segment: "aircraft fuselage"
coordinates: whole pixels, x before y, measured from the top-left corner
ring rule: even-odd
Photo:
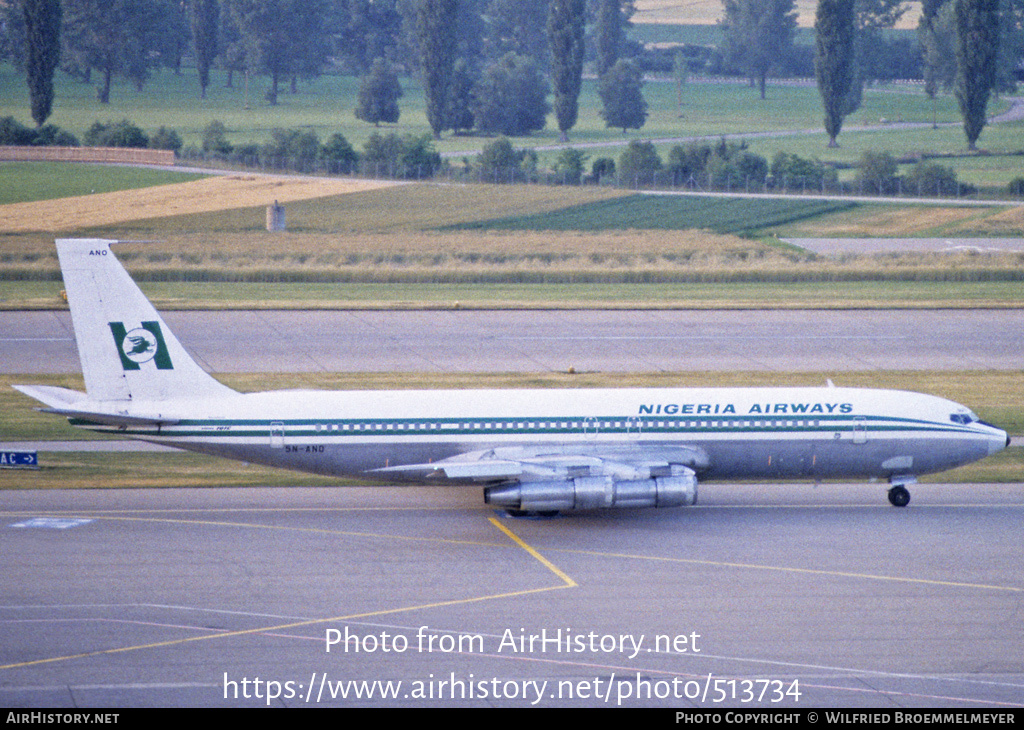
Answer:
[[[691,467],[702,479],[885,477],[942,471],[988,456],[1006,445],[1006,432],[979,421],[959,404],[933,396],[897,391],[840,388],[742,388],[734,389],[425,391],[351,392],[289,391],[237,395],[205,401],[161,402],[158,407],[161,417],[181,420],[173,425],[120,427],[74,422],[79,425],[206,453],[292,469],[332,475],[365,477],[398,465],[436,462],[469,452],[493,452],[499,456],[513,450],[568,457],[660,461]],[[377,473],[378,478],[410,478],[398,470]]]
[[[968,408],[942,398],[903,391],[843,388],[593,389],[424,391],[279,391],[244,394],[228,388],[200,368],[110,250],[110,240],[65,238],[56,242],[87,392],[40,385],[14,386],[78,426],[240,460],[329,475],[421,482],[442,481],[483,484],[485,501],[518,510],[537,511],[607,507],[664,507],[694,504],[698,479],[887,478],[893,486],[888,495],[893,505],[906,506],[910,496],[905,487],[919,475],[944,470],[985,457],[1009,445],[1006,432],[982,422]]]

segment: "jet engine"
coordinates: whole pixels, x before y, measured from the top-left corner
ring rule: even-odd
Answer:
[[[485,503],[515,510],[545,512],[552,511],[609,508],[632,508],[689,506],[695,504],[697,499],[697,481],[695,473],[689,469],[684,469],[682,474],[637,480],[615,480],[610,477],[586,477],[549,481],[522,482],[486,488],[484,492]]]

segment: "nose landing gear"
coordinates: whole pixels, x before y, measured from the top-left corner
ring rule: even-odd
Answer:
[[[903,507],[907,506],[910,500],[910,493],[906,486],[916,483],[916,477],[903,475],[905,476],[895,477],[890,478],[891,487],[888,491],[888,498],[891,504],[896,507]]]
[[[888,498],[891,504],[896,507],[906,507],[910,500],[910,493],[904,486],[898,485],[889,489],[888,494]]]

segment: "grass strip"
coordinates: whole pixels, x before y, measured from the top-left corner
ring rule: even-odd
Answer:
[[[281,487],[326,487],[365,486],[373,482],[348,478],[316,476],[185,452],[179,453],[97,453],[41,452],[39,456],[40,468],[36,470],[0,469],[0,490],[163,488]],[[1024,448],[1010,448],[979,462],[946,472],[922,477],[921,483],[1019,483],[1024,481]]]
[[[1024,308],[1024,281],[895,281],[883,280],[832,282],[802,281],[794,282],[540,283],[438,283],[434,282],[370,283],[142,282],[142,289],[159,310],[326,310],[537,309],[569,310],[576,309],[859,309]],[[60,282],[0,281],[0,310],[63,310],[68,307],[62,296]]]
[[[56,162],[0,162],[0,205],[45,200],[150,187],[192,181],[209,176],[203,174],[167,169]]]
[[[0,470],[0,490],[131,488],[205,488],[259,486],[329,486],[358,485],[359,481],[320,477],[189,453],[122,453],[41,452],[39,456],[40,468],[36,470]]]

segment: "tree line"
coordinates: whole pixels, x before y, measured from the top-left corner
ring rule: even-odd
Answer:
[[[520,137],[543,128],[552,110],[563,141],[576,123],[583,67],[597,73],[602,116],[609,128],[634,129],[644,126],[648,109],[642,93],[643,73],[660,62],[626,37],[634,0],[11,0],[0,5],[0,55],[25,69],[33,118],[41,128],[53,109],[53,74],[58,67],[84,82],[95,83],[100,102],[109,102],[112,78],[125,77],[140,91],[158,68],[180,69],[186,61],[197,69],[199,97],[205,97],[213,67],[223,70],[229,87],[242,72],[266,78],[266,101],[276,104],[284,86],[290,90],[328,70],[361,76],[355,116],[373,124],[399,120],[400,75],[418,75],[424,87],[426,115],[434,137],[471,130]],[[844,118],[858,108],[865,83],[887,77],[899,43],[886,34],[908,9],[905,0],[818,0],[814,49],[796,43],[796,0],[723,0],[723,43],[711,53],[692,55],[692,49],[677,49],[670,68],[680,89],[690,72],[702,67],[746,75],[763,99],[768,75],[813,70],[821,92],[830,144],[835,145]],[[925,0],[913,56],[930,96],[942,89],[956,93],[972,148],[984,123],[984,112],[990,92],[1015,89],[1014,71],[1024,55],[1024,0]]]
[[[33,119],[42,127],[53,108],[53,75],[57,68],[96,87],[99,101],[109,103],[113,78],[126,78],[140,91],[159,68],[179,70],[186,60],[198,69],[199,97],[205,97],[213,67],[225,70],[229,87],[242,72],[267,78],[266,100],[275,105],[284,86],[295,92],[299,84],[329,70],[363,77],[356,116],[377,124],[398,119],[399,75],[417,74],[423,80],[428,121],[435,136],[475,128],[484,133],[525,134],[541,129],[553,107],[563,137],[576,123],[583,65],[589,61],[604,70],[612,69],[628,46],[624,32],[633,11],[633,0],[15,0],[0,5],[0,55],[26,70]],[[637,127],[646,119],[646,111],[621,111],[622,104],[608,112],[610,126]],[[638,72],[614,77],[637,85]],[[631,89],[629,98],[640,99],[638,89]]]
[[[918,34],[921,69],[927,95],[933,98],[940,88],[953,92],[959,104],[969,148],[974,150],[985,121],[988,99],[994,91],[1013,92],[1024,53],[1024,0],[924,0]],[[824,106],[824,121],[830,147],[836,147],[844,118],[859,108],[866,82],[888,77],[879,64],[885,61],[885,30],[894,26],[909,8],[903,0],[818,0],[815,21],[814,73]],[[766,75],[781,68],[792,51],[796,29],[795,0],[724,0],[725,57],[757,83],[762,99],[766,93]]]

